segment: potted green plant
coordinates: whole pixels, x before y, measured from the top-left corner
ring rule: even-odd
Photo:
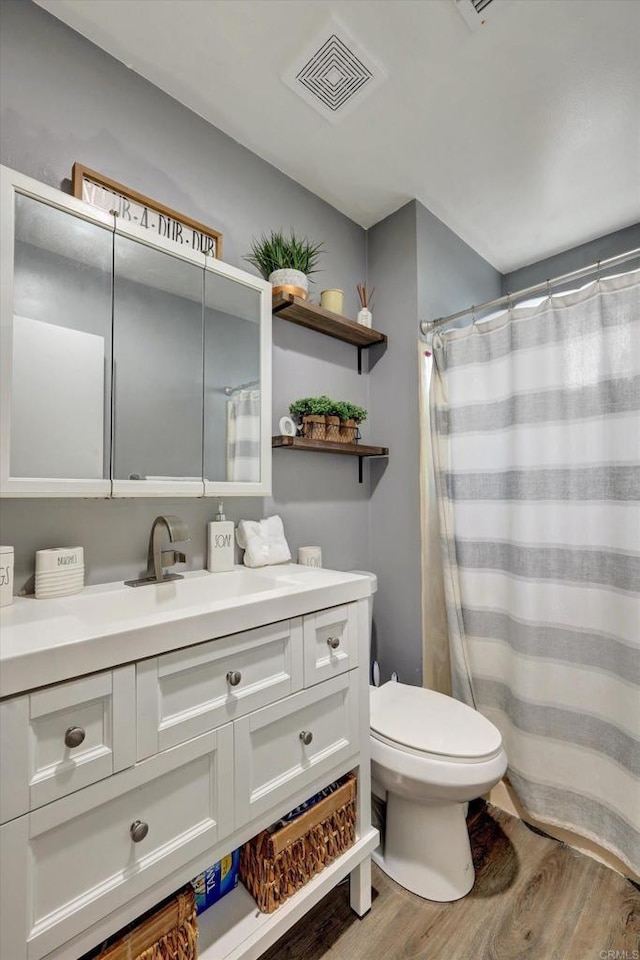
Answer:
[[[325,395],[317,397],[303,398],[290,403],[289,414],[302,425],[302,436],[315,440],[324,440],[332,442],[351,443],[357,440],[358,425],[366,419],[368,413],[365,409],[346,401],[335,401]]]
[[[281,229],[252,240],[250,253],[243,258],[256,267],[263,277],[272,283],[274,294],[286,292],[308,299],[309,277],[318,271],[319,258],[323,248],[322,242],[316,243],[311,241],[306,237],[298,237],[292,228],[288,237]]]
[[[358,425],[365,420],[367,416],[367,410],[349,402],[345,401],[340,404],[340,442],[345,443],[354,443],[358,438]]]
[[[302,436],[314,440],[326,440],[326,417],[334,405],[328,396],[303,398],[290,404],[289,411],[291,416],[298,420],[302,425]]]

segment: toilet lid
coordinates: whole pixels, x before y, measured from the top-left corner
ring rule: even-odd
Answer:
[[[499,731],[492,723],[475,710],[451,697],[426,689],[390,681],[380,687],[370,687],[371,732],[405,747],[422,752],[455,758],[478,759],[496,753],[501,747],[502,739]]]

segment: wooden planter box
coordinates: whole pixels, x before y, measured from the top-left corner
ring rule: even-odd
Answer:
[[[303,418],[301,435],[306,439],[336,443],[353,444],[358,440],[358,428],[354,420],[341,421],[338,417],[311,415]]]

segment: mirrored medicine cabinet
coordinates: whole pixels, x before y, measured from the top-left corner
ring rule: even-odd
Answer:
[[[269,495],[271,484],[271,285],[238,269],[188,249],[4,167],[2,179],[0,342],[0,495],[12,497]]]

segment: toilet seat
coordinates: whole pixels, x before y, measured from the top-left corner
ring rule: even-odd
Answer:
[[[464,763],[485,761],[499,754],[502,749],[502,738],[496,727],[478,712],[451,697],[427,689],[394,682],[389,682],[378,688],[370,688],[371,736],[375,739],[405,753],[441,761]]]

